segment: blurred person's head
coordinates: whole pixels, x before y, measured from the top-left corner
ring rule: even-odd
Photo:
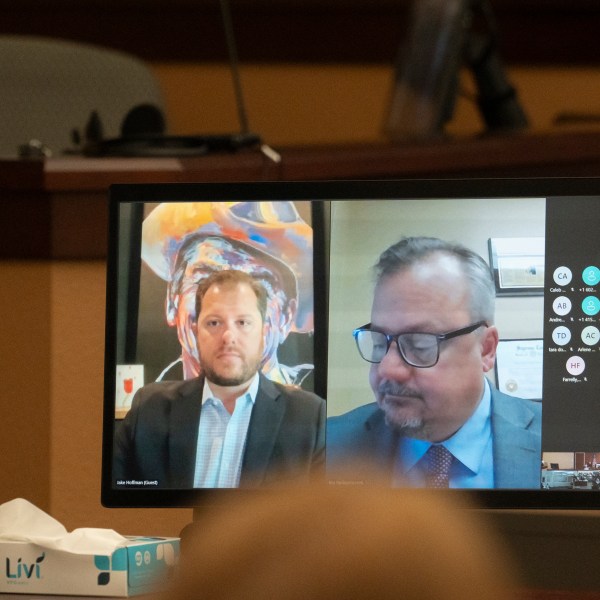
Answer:
[[[268,495],[239,498],[216,505],[184,532],[180,578],[168,597],[172,600],[191,600],[203,598],[214,600],[324,600],[328,599],[379,600],[463,600],[476,597],[480,600],[504,600],[511,597],[512,573],[502,549],[479,513],[457,505],[449,498],[421,490],[393,490],[381,487],[318,487],[270,490]]]

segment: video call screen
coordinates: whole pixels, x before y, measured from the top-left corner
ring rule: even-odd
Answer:
[[[485,372],[493,404],[511,396],[538,415],[538,445],[530,448],[528,461],[536,467],[524,484],[498,485],[498,481],[518,481],[497,476],[499,460],[510,461],[528,442],[517,433],[509,439],[494,439],[509,429],[496,428],[495,419],[501,419],[492,409],[487,478],[456,477],[450,487],[483,488],[491,494],[517,490],[535,495],[535,505],[552,505],[551,497],[600,490],[600,405],[598,391],[600,384],[600,251],[595,234],[600,224],[600,185],[597,195],[589,192],[595,186],[557,184],[529,181],[520,190],[518,183],[420,182],[314,183],[310,184],[174,185],[115,186],[111,193],[111,224],[108,271],[103,480],[103,502],[108,505],[169,505],[194,502],[201,490],[184,490],[177,500],[154,479],[115,478],[113,457],[118,429],[125,423],[135,395],[149,383],[191,380],[202,375],[193,325],[195,319],[195,291],[200,281],[216,270],[236,269],[248,272],[268,289],[269,305],[261,372],[272,381],[319,395],[326,400],[325,453],[323,483],[366,484],[360,475],[343,480],[328,472],[329,427],[337,420],[377,408],[369,374],[374,367],[360,356],[352,331],[372,322],[376,277],[374,267],[382,252],[405,237],[424,237],[459,243],[485,260],[495,291],[494,326],[499,334],[493,367]],[[505,494],[502,501],[510,505],[514,500]]]

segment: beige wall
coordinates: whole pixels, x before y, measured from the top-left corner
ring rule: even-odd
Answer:
[[[78,527],[99,527],[112,528],[123,534],[177,535],[192,518],[191,510],[105,509],[100,505],[101,447],[103,388],[105,281],[105,265],[103,261],[59,261],[55,262],[3,261],[0,265],[0,274],[3,290],[0,299],[4,319],[0,341],[1,373],[5,386],[2,399],[3,415],[0,466],[3,482],[0,486],[0,503],[21,496],[49,513],[71,530]]]
[[[543,462],[544,462],[548,465],[554,463],[558,464],[560,469],[575,469],[575,453],[571,452],[544,452],[542,458]]]
[[[382,139],[393,75],[391,67],[380,65],[242,65],[241,74],[250,127],[269,143],[275,145],[373,141]],[[163,87],[172,133],[183,134],[226,132],[237,130],[238,124],[230,73],[226,65],[208,64],[203,65],[160,63],[153,67]],[[597,113],[600,105],[600,68],[521,68],[510,69],[509,76],[531,121],[532,129],[543,130],[551,128],[556,115],[563,111]],[[448,128],[448,133],[460,135],[480,132],[482,128],[478,113],[471,101],[462,96],[458,102],[454,118]],[[463,73],[461,85],[467,93],[473,93],[473,85],[468,73]]]
[[[42,262],[29,262],[13,261],[0,263],[0,278],[2,291],[0,295],[0,312],[2,319],[0,342],[0,377],[4,385],[0,402],[2,408],[2,430],[0,452],[0,473],[3,481],[0,487],[0,501],[5,501],[17,496],[24,496],[40,506],[49,506],[50,489],[47,473],[51,434],[48,426],[50,415],[49,393],[51,376],[50,358],[50,264]]]
[[[164,535],[178,535],[183,526],[191,520],[191,510],[162,510],[104,509],[100,507],[100,461],[103,388],[105,282],[106,275],[104,262],[74,262],[57,262],[52,265],[51,323],[52,327],[51,346],[51,407],[51,507],[53,516],[70,527],[89,526],[113,528],[123,534]]]

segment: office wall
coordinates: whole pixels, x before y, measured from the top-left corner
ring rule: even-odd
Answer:
[[[51,470],[50,485],[50,508],[53,516],[70,528],[88,526],[112,528],[123,534],[131,535],[178,535],[182,528],[192,520],[191,510],[170,510],[108,509],[100,507],[100,469],[103,391],[105,280],[105,265],[103,261],[55,261],[51,268],[50,320],[52,332],[51,341],[51,380],[50,459]]]
[[[145,535],[177,535],[192,518],[191,510],[107,509],[100,507],[100,490],[104,341],[105,261],[23,261],[0,261],[2,332],[0,336],[0,374],[4,383],[2,395],[2,437],[0,453],[0,503],[19,497],[25,498],[60,521],[70,530],[79,527],[102,527],[114,529],[122,534]]]
[[[2,407],[0,461],[0,472],[2,479],[0,486],[0,503],[16,497],[26,497],[32,502],[47,507],[50,500],[50,489],[47,473],[51,433],[48,426],[51,410],[48,401],[51,377],[51,367],[49,361],[51,341],[50,312],[50,264],[40,261],[6,261],[0,263],[0,280],[2,288],[0,295],[0,313],[2,317],[0,340],[0,376],[3,386],[0,402]]]
[[[575,469],[575,453],[571,452],[545,452],[543,455],[544,462],[548,465],[554,463],[558,464],[560,469]]]

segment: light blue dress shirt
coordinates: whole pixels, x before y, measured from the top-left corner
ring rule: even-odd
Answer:
[[[194,488],[234,488],[239,486],[242,462],[249,424],[259,385],[259,377],[257,373],[246,393],[236,399],[234,411],[230,415],[220,399],[214,397],[206,380],[204,384],[197,445],[194,482]]]
[[[487,379],[485,379],[484,391],[481,401],[473,414],[454,435],[442,443],[453,455],[455,459],[450,474],[450,488],[494,488],[493,452],[491,422],[491,393]],[[400,441],[394,469],[394,485],[409,485],[422,488],[425,484],[423,474],[417,465],[432,444],[423,440],[403,437]]]

